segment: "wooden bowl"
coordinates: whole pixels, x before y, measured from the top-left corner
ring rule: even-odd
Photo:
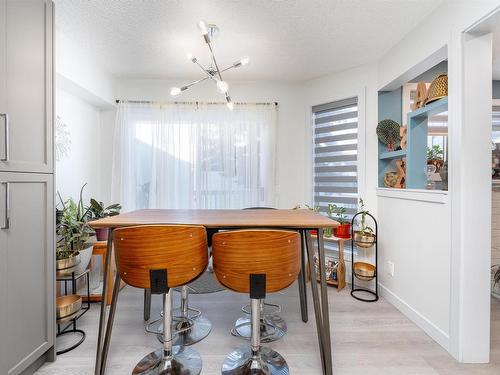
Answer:
[[[353,266],[354,272],[354,274],[358,279],[367,281],[372,280],[375,276],[376,269],[374,265],[368,263],[362,262],[355,262]]]
[[[69,295],[65,296],[57,297],[56,302],[56,318],[61,319],[69,316],[76,313],[81,309],[82,303],[82,297],[78,295]]]

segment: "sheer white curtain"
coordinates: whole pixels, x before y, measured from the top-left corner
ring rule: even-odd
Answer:
[[[236,105],[232,112],[224,104],[138,104],[125,102],[119,104],[116,121],[113,164],[113,184],[112,189],[113,201],[121,202],[126,211],[142,208],[240,208],[252,206],[273,206],[275,202],[275,155],[277,110],[275,106],[254,104]]]

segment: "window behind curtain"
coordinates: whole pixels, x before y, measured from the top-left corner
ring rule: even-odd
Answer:
[[[314,186],[314,204],[320,206],[320,212],[325,213],[329,203],[345,207],[347,211],[348,220],[350,220],[357,210],[358,188],[357,177],[358,119],[358,111],[357,98],[352,98],[313,107],[313,114]]]
[[[125,211],[143,208],[240,208],[252,206],[274,206],[274,157],[276,122],[276,107],[272,105],[240,105],[230,112],[225,105],[210,104],[149,104],[119,103],[115,139],[113,174],[113,199],[122,203]]]

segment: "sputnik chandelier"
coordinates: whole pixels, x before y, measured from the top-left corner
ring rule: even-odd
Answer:
[[[169,93],[173,96],[177,96],[184,91],[197,84],[207,80],[212,80],[216,85],[217,89],[220,93],[225,95],[226,103],[227,107],[232,110],[234,105],[228,91],[229,87],[226,81],[223,80],[222,73],[234,68],[238,68],[247,65],[249,62],[249,58],[245,57],[225,68],[220,69],[214,54],[213,47],[213,40],[219,30],[217,26],[213,24],[207,24],[201,20],[198,24],[199,31],[200,30],[209,49],[211,57],[210,67],[206,68],[201,64],[195,56],[188,54],[188,59],[199,67],[205,73],[205,77],[199,79],[181,87],[173,87]]]

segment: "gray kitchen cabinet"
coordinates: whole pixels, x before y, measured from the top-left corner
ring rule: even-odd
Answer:
[[[0,171],[47,173],[53,173],[53,90],[53,3],[48,0],[0,0]]]
[[[0,375],[31,374],[43,361],[55,359],[55,249],[55,226],[53,147],[53,6],[50,0],[0,0]]]
[[[4,368],[0,368],[0,374],[18,375],[53,346],[55,341],[54,292],[55,275],[54,228],[55,223],[53,175],[48,174],[18,173],[0,172],[0,253],[1,317],[2,323],[0,336],[1,344],[1,363]]]

